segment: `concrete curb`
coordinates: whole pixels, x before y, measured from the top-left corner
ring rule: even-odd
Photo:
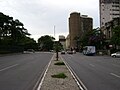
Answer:
[[[49,64],[48,65],[48,66],[45,72],[39,85],[37,89],[38,90],[84,90],[84,89],[78,88],[82,86],[78,86],[77,81],[76,83],[77,79],[74,77],[72,77],[74,76],[70,74],[72,74],[68,68],[67,64],[64,62],[66,64],[63,66],[58,66],[54,65],[55,62],[64,61],[60,55],[59,56],[60,61],[59,59],[59,61],[55,61],[55,54],[54,54]],[[58,73],[60,73],[61,72],[65,73],[68,77],[64,79],[54,78],[51,77],[51,75]],[[76,79],[76,81],[74,80]]]
[[[81,90],[88,90],[81,80],[80,80],[76,74],[66,61],[61,57],[61,58],[67,67],[73,77],[77,84],[80,89]]]
[[[41,90],[42,84],[46,75],[48,71],[48,69],[50,66],[52,59],[53,61],[54,56],[55,55],[53,55],[48,65],[47,66],[46,71],[45,69],[44,73],[41,78],[42,78],[40,84],[39,82],[37,90]]]

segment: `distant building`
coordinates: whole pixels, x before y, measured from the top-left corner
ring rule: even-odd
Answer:
[[[70,47],[70,38],[69,34],[66,38],[66,49],[69,49]]]
[[[59,41],[62,45],[64,50],[66,49],[66,41],[65,36],[61,35],[59,35]]]
[[[93,29],[93,19],[89,17],[86,15],[80,15],[80,13],[76,12],[74,12],[70,14],[69,21],[69,34],[70,44],[70,48],[73,48],[77,47],[77,42],[76,38],[78,37],[82,37],[85,32]]]
[[[112,19],[113,21],[113,17],[114,18],[120,17],[120,0],[99,0],[100,12],[100,27],[104,27],[105,25],[105,23],[110,22]]]

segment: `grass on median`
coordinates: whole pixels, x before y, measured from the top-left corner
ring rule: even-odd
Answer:
[[[58,62],[53,65],[65,65],[64,62]]]
[[[62,78],[63,79],[67,77],[64,73],[58,73],[60,74],[51,75],[51,77],[56,78]]]

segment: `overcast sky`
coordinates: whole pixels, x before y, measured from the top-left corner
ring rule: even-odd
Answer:
[[[88,15],[88,16],[93,18],[93,26],[94,28],[99,27],[99,0],[0,0],[0,12],[2,12],[7,15],[11,16],[15,19],[19,19],[24,25],[25,28],[29,30],[27,31],[32,34],[31,37],[32,37],[36,40],[40,37],[44,35],[49,35],[54,36],[54,25],[55,27],[55,36],[57,40],[58,36],[59,35],[63,35],[67,36],[69,32],[68,21],[68,19],[70,15],[70,13],[74,12],[78,12],[82,14],[83,15]]]

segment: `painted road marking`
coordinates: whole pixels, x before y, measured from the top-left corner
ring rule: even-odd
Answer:
[[[89,64],[90,66],[95,67],[95,65],[91,64]]]
[[[120,78],[120,76],[116,74],[112,73],[110,73],[111,75],[116,77],[119,78]]]
[[[46,69],[40,82],[40,83],[39,82],[39,79],[38,82],[37,82],[35,86],[37,85],[39,86],[36,88],[38,89],[36,90],[40,90],[42,86],[43,82],[48,71],[49,65],[50,67],[51,62],[53,59],[55,54],[54,54],[51,59],[49,63],[48,64]],[[35,89],[35,88],[34,86],[33,90]],[[38,83],[40,84],[38,85]]]
[[[16,65],[13,65],[6,67],[2,69],[0,69],[0,72],[3,71],[7,70],[14,67],[18,65],[19,64],[14,64]]]
[[[62,61],[63,61],[70,72],[73,78],[76,82],[80,90],[88,90],[81,80],[80,80],[76,74],[66,61],[61,57]],[[81,87],[81,85],[82,85],[82,86]]]

